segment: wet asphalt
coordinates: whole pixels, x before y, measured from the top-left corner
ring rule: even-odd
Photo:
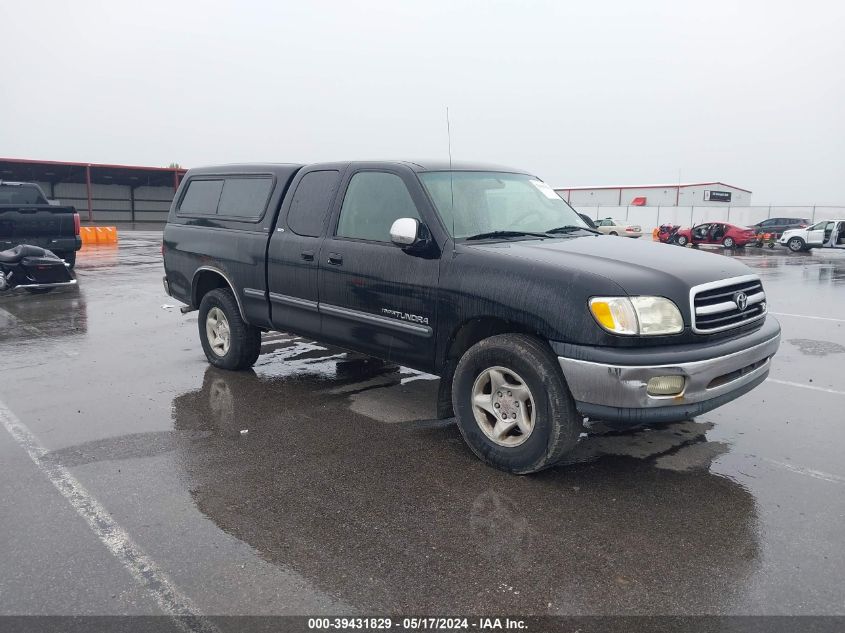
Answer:
[[[255,370],[231,374],[208,366],[198,340],[196,313],[183,316],[161,285],[160,231],[123,231],[119,247],[87,248],[78,255],[78,288],[40,296],[0,296],[0,412],[24,427],[42,452],[34,462],[21,438],[0,427],[0,614],[155,614],[164,612],[160,580],[195,612],[205,614],[473,613],[494,614],[845,614],[845,253],[747,249],[736,256],[761,275],[784,336],[769,380],[747,396],[694,420],[648,430],[588,435],[567,464],[534,476],[516,477],[493,470],[473,457],[450,422],[433,420],[437,379],[282,333],[267,333]],[[94,526],[72,503],[81,488],[106,518]],[[48,477],[70,477],[80,488],[64,494]],[[151,584],[132,571],[138,560],[156,573]],[[125,536],[136,549],[108,549]]]

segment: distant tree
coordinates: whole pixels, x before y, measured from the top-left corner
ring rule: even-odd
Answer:
[[[168,166],[168,168],[173,169],[181,169],[181,165],[179,163],[175,162],[171,162]]]

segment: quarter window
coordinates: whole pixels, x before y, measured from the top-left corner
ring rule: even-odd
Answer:
[[[353,176],[347,188],[336,232],[337,236],[381,242],[390,242],[389,230],[396,219],[406,217],[420,219],[418,211],[403,180],[398,175],[382,172],[359,172]]]
[[[305,175],[299,183],[294,194],[288,215],[288,226],[295,233],[302,236],[317,237],[322,234],[324,223],[337,188],[339,180],[338,171],[314,171]]]

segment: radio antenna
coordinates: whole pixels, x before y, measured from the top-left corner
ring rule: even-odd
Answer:
[[[450,122],[449,111],[449,107],[446,105],[446,114],[447,136],[448,149],[449,163],[450,170],[451,172],[452,164],[451,139]]]
[[[451,133],[449,111],[449,107],[446,105],[446,115],[447,137],[449,164],[450,188],[452,224],[452,234],[454,238],[455,228],[454,226],[455,222],[454,195],[452,162],[451,137]]]

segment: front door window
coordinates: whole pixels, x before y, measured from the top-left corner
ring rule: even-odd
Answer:
[[[365,171],[354,175],[349,183],[340,214],[336,236],[379,242],[390,242],[390,228],[395,220],[406,217],[420,219],[419,213],[403,180],[397,175],[385,172]]]

